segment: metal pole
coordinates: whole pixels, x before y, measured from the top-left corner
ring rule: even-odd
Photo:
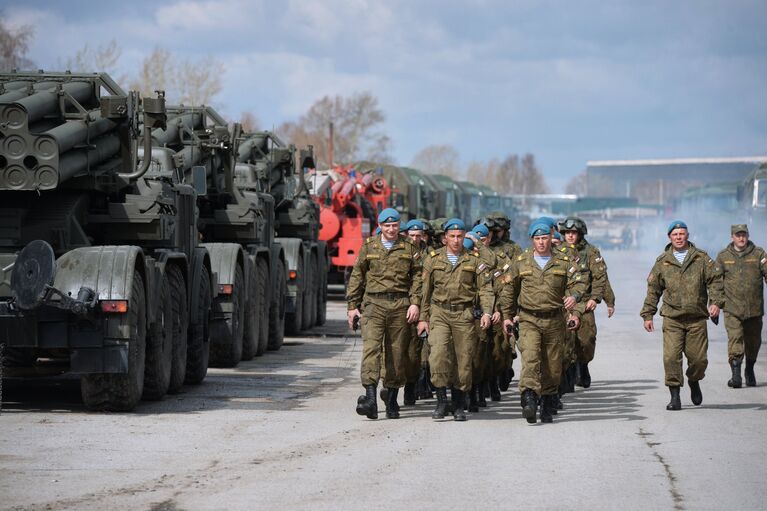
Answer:
[[[329,122],[329,130],[328,159],[329,167],[332,168],[334,164],[334,126],[333,122]]]

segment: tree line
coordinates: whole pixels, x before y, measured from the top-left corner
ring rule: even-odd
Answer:
[[[348,163],[363,160],[392,163],[392,141],[384,128],[386,117],[376,96],[367,90],[347,96],[325,96],[317,100],[297,120],[284,122],[276,127],[277,134],[297,145],[313,145],[318,166],[325,167],[337,162]],[[129,89],[138,91],[144,96],[153,96],[155,90],[165,90],[169,103],[212,104],[223,88],[224,63],[212,56],[206,56],[198,60],[185,60],[158,46],[143,59],[134,75],[125,75],[117,68],[123,51],[114,40],[108,43],[94,46],[87,44],[73,55],[66,57],[63,68],[76,72],[104,71],[113,76],[118,83],[128,83]],[[457,149],[450,144],[433,144],[423,148],[413,158],[409,165],[424,172],[484,183],[503,194],[524,194],[547,193],[549,189],[533,154],[508,153],[503,159],[493,158],[487,161],[471,161],[464,164]],[[9,27],[0,16],[0,70],[31,69],[35,64],[26,57],[35,31],[32,26]],[[248,132],[260,129],[260,123],[256,113],[243,111],[238,120]],[[331,122],[333,126],[333,162],[329,153]]]

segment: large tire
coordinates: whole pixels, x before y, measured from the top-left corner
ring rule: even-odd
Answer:
[[[267,348],[269,350],[279,350],[283,344],[285,324],[287,320],[287,315],[285,312],[286,290],[285,270],[283,262],[280,259],[276,259],[276,282],[274,299],[271,304],[269,316],[269,338]]]
[[[299,258],[299,262],[297,268],[297,273],[296,284],[297,290],[295,300],[295,305],[294,312],[285,312],[285,334],[290,335],[298,335],[303,328],[304,314],[304,297],[306,292],[305,273],[305,268],[303,262],[303,258]]]
[[[244,317],[244,331],[242,343],[242,360],[247,361],[252,360],[255,356],[258,350],[259,334],[259,313],[257,301],[257,284],[256,267],[254,263],[250,269],[248,280],[247,293],[248,298],[245,306]]]
[[[269,316],[270,306],[268,298],[269,274],[269,270],[267,262],[264,258],[258,258],[256,266],[257,278],[257,290],[258,320],[258,329],[259,333],[258,348],[256,352],[256,356],[260,356],[264,354],[268,347],[269,337]]]
[[[320,275],[319,275],[317,255],[313,253],[310,260],[310,265],[309,269],[311,272],[310,280],[311,284],[310,301],[310,307],[309,320],[307,324],[305,324],[305,328],[312,328],[316,325],[317,317],[317,298],[319,294],[319,287]]]
[[[178,266],[172,265],[166,270],[170,282],[172,302],[173,356],[172,360],[170,381],[168,393],[176,393],[180,391],[186,378],[188,342],[189,309],[187,301],[187,283],[181,270]]]
[[[198,323],[190,325],[188,333],[187,362],[185,384],[200,384],[206,376],[209,363],[210,344],[209,329],[209,321],[211,305],[210,274],[207,268],[203,265],[201,271],[199,287],[196,291],[198,293],[196,302]]]
[[[327,313],[327,271],[321,271],[320,286],[318,290],[317,309],[317,319],[316,323],[319,327],[326,323]]]
[[[247,290],[245,284],[242,268],[238,264],[236,268],[231,298],[232,306],[232,313],[224,320],[218,320],[211,325],[210,365],[216,367],[234,367],[238,364],[242,357],[245,303]]]
[[[158,400],[163,398],[168,391],[170,383],[173,354],[173,303],[169,276],[167,272],[162,277],[156,321],[150,327],[146,345],[146,359],[145,366],[143,399],[150,400]]]
[[[146,340],[146,314],[145,295],[143,279],[139,273],[134,272],[128,313],[124,315],[123,320],[131,333],[128,342],[128,372],[124,374],[100,374],[84,375],[81,379],[81,393],[83,401],[89,409],[115,411],[129,411],[135,408],[142,395],[144,383],[144,376]]]

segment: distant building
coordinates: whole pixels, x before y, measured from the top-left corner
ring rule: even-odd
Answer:
[[[608,160],[587,162],[586,183],[588,196],[597,197],[624,197],[637,199],[640,204],[666,204],[682,195],[688,189],[715,183],[733,183],[742,181],[757,165],[767,162],[767,156],[715,158],[654,159],[646,160]]]

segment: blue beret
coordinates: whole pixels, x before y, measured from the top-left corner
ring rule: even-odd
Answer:
[[[474,246],[474,242],[471,238],[465,237],[463,241],[463,247],[469,250],[473,248]]]
[[[687,225],[684,221],[680,220],[673,220],[669,225],[667,230],[667,234],[670,234],[673,230],[677,228],[681,228],[688,229]]]
[[[446,232],[450,230],[459,230],[466,231],[465,225],[463,221],[457,218],[453,218],[446,221],[444,225],[444,229]]]
[[[374,234],[376,235],[381,234],[381,228],[379,227],[377,227]]]
[[[538,220],[533,222],[530,227],[528,233],[529,237],[532,237],[542,235],[551,234],[551,227],[547,224]]]
[[[377,219],[379,224],[394,222],[400,221],[400,216],[399,212],[392,208],[386,208],[379,214]]]
[[[425,230],[425,226],[423,222],[417,219],[413,219],[409,221],[406,223],[404,230],[408,231],[413,230]]]
[[[489,235],[489,231],[488,227],[484,224],[477,224],[471,231],[477,234],[481,237],[485,237]]]
[[[555,231],[553,235],[555,239],[562,241],[562,237],[561,234],[557,231]]]
[[[556,226],[556,222],[553,218],[545,216],[543,216],[534,221],[534,223],[542,223],[548,225],[550,229]]]

